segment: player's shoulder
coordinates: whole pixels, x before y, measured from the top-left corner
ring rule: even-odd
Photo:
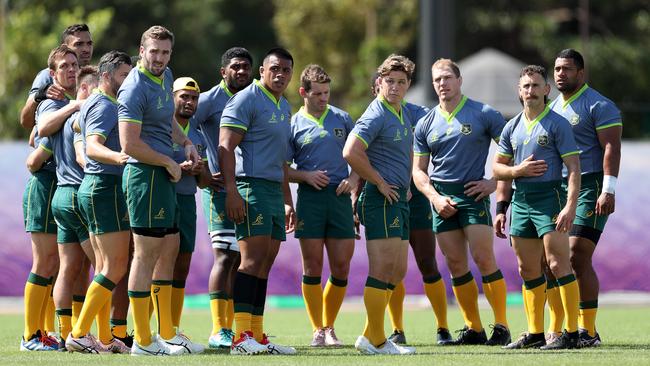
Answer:
[[[350,117],[349,113],[342,109],[336,106],[330,105],[329,106],[329,113],[341,119],[350,119]]]

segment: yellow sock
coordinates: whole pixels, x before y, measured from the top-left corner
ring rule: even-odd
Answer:
[[[462,313],[466,326],[478,332],[483,330],[478,308],[478,288],[471,272],[457,278],[452,278],[452,287]]]
[[[506,313],[506,302],[507,290],[506,283],[500,270],[497,271],[489,275],[482,277],[483,289],[485,295],[493,311],[495,324],[500,324],[508,328]]]
[[[172,325],[177,328],[180,328],[180,321],[183,309],[184,302],[185,288],[185,281],[175,281],[172,283],[171,298],[171,307]]]
[[[90,330],[93,320],[102,308],[106,302],[108,302],[112,294],[115,284],[106,278],[101,274],[97,274],[89,286],[85,301],[79,318],[72,331],[73,337],[78,338],[86,335]],[[101,327],[99,323],[97,327]]]
[[[151,297],[158,326],[158,332],[163,339],[170,339],[174,337],[176,333],[173,327],[171,316],[171,294],[172,290],[171,281],[167,280],[153,280],[151,287]]]
[[[549,311],[549,318],[550,320],[548,330],[549,333],[561,333],[563,328],[564,312],[559,288],[555,280],[547,281],[546,297],[548,305]]]
[[[234,317],[235,321],[234,322],[236,327],[235,332],[236,333],[235,338],[238,338],[240,334],[246,331],[251,331],[251,327],[252,315],[250,312],[235,312]]]
[[[252,331],[256,341],[258,342],[262,342],[264,332],[263,327],[263,315],[258,315],[252,314],[251,319],[251,331]]]
[[[133,320],[134,332],[134,339],[140,346],[147,346],[151,344],[151,339],[150,320],[149,309],[151,301],[150,295],[150,291],[128,291],[128,293]]]
[[[62,339],[66,339],[68,335],[72,329],[72,319],[71,321],[72,313],[72,309],[58,309],[55,311],[58,321],[58,331]]]
[[[228,306],[227,294],[221,290],[216,292],[212,292],[209,294],[210,298],[210,307],[213,327],[212,328],[212,335],[216,334],[223,328],[229,329],[227,325],[226,315]]]
[[[579,318],[579,328],[586,329],[590,337],[594,337],[596,333],[595,324],[598,307],[598,300],[592,301],[580,301]]]
[[[336,319],[341,306],[345,297],[347,286],[347,279],[343,280],[334,278],[331,275],[325,286],[323,293],[323,325],[327,327],[333,328]]]
[[[394,331],[397,330],[403,332],[404,328],[403,321],[403,304],[405,296],[405,289],[404,285],[402,281],[395,286],[390,296],[388,303],[388,311],[391,322],[392,327]]]
[[[226,324],[227,324],[226,328],[229,329],[233,329],[234,317],[234,301],[231,297],[228,300],[228,306],[226,312]]]
[[[424,291],[431,304],[436,319],[438,329],[439,328],[449,329],[447,317],[447,302],[445,285],[440,275],[430,279],[424,279]]]
[[[386,291],[387,283],[383,282],[371,277],[368,277],[364,288],[364,303],[367,313],[365,328],[363,334],[375,347],[385,343],[386,339],[384,331],[384,319],[387,302],[387,298]]]
[[[52,294],[52,291],[50,287],[50,294],[47,298],[46,308],[44,312],[44,330],[49,333],[56,332],[55,321],[55,315],[56,317],[55,311],[56,311]],[[54,285],[49,285],[52,286]]]
[[[569,332],[576,332],[578,329],[579,301],[579,288],[574,275],[571,274],[558,279],[559,289],[565,315],[565,329]]]
[[[528,318],[528,310],[529,312],[528,305],[527,293],[526,289],[525,284],[522,284],[521,291],[522,295],[522,299],[526,317],[527,319],[527,329],[530,329],[531,327],[530,321]]]
[[[323,327],[323,320],[322,316],[323,312],[323,291],[321,285],[321,277],[303,275],[301,287],[306,310],[312,326],[312,330],[314,331]]]
[[[524,300],[528,303],[525,307],[528,321],[528,332],[533,334],[544,333],[544,317],[545,287],[545,280],[544,275],[536,279],[528,281],[524,281],[525,291]]]
[[[32,335],[39,329],[39,324],[41,316],[44,299],[48,296],[47,286],[49,279],[30,273],[24,289],[24,309],[25,315],[24,332],[23,336],[25,340],[29,340]]]
[[[112,336],[110,324],[110,317],[112,297],[112,292],[110,295],[102,307],[101,307],[96,316],[97,336],[101,343],[106,344],[110,343]]]
[[[111,328],[111,332],[115,337],[124,338],[127,336],[127,324],[126,319],[117,319],[111,318],[110,321]]]
[[[38,329],[45,331],[46,329],[46,315],[48,311],[49,301],[52,291],[52,278],[48,279],[47,291],[47,295],[43,298],[43,301],[41,305],[41,310],[40,317],[38,323]]]
[[[75,325],[78,319],[82,309],[84,301],[85,301],[85,296],[75,295],[73,295],[72,310],[72,317],[71,319],[73,327]]]

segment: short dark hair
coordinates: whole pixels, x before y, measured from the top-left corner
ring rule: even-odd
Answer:
[[[565,49],[561,51],[557,54],[556,59],[559,58],[571,59],[575,62],[574,63],[578,70],[584,69],[584,59],[583,57],[577,50],[569,48],[570,49]]]
[[[539,74],[541,75],[545,82],[548,82],[547,73],[546,69],[542,66],[536,65],[528,65],[524,67],[523,67],[520,73],[519,78],[520,78],[526,75]]]
[[[71,48],[64,44],[62,44],[53,49],[50,53],[48,57],[48,65],[49,69],[54,70],[56,69],[56,63],[57,59],[61,58],[68,54],[71,54],[75,56],[75,59],[77,59],[77,55]]]
[[[91,84],[97,84],[99,79],[98,67],[91,65],[88,65],[81,67],[77,74],[77,90],[84,81]]]
[[[115,50],[112,50],[103,55],[100,59],[98,66],[98,70],[100,75],[105,72],[108,72],[112,76],[114,73],[121,65],[126,64],[132,66],[132,62],[131,57],[127,54],[123,52]]]
[[[174,43],[174,35],[171,31],[164,27],[159,25],[153,25],[142,34],[140,46],[144,46],[144,44],[147,39],[166,40],[170,40],[173,47]]]
[[[291,63],[293,67],[294,63],[294,60],[290,52],[284,48],[280,47],[276,47],[271,49],[264,55],[263,62],[267,60],[271,55],[273,55],[281,59],[289,60]]]
[[[232,59],[237,58],[242,58],[247,59],[252,67],[253,59],[250,53],[246,48],[240,47],[233,47],[224,52],[221,58],[221,66],[225,68],[229,65]]]
[[[90,32],[89,28],[86,24],[82,23],[80,24],[74,24],[66,28],[63,32],[61,36],[61,42],[62,44],[66,43],[66,39],[70,36],[73,35],[78,32]]]
[[[308,93],[311,89],[312,83],[330,83],[331,79],[324,69],[320,66],[315,64],[311,64],[306,67],[301,74],[301,85]]]

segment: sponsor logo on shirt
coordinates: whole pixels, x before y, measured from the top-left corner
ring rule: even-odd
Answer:
[[[272,113],[272,115],[269,121],[267,122],[270,123],[274,124],[278,122],[277,118],[275,113]],[[283,114],[282,117],[284,117]]]

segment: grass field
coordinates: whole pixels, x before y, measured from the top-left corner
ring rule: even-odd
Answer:
[[[124,355],[88,355],[52,352],[40,353],[19,352],[19,338],[23,328],[23,318],[21,314],[0,315],[1,330],[0,335],[0,364],[13,365],[87,365],[91,363],[98,365],[140,365],[145,364],[170,365],[292,365],[296,364],[313,365],[393,365],[397,362],[401,365],[515,365],[519,366],[528,365],[650,365],[650,307],[606,307],[599,310],[599,331],[605,344],[598,348],[558,352],[526,351],[505,351],[497,347],[477,346],[453,347],[442,347],[434,345],[433,313],[425,310],[406,311],[404,319],[408,343],[417,347],[417,356],[362,356],[355,351],[352,345],[362,329],[364,321],[364,313],[360,311],[345,311],[340,314],[336,327],[337,333],[347,346],[336,349],[315,349],[308,347],[311,336],[310,327],[304,310],[269,310],[266,319],[266,331],[278,337],[272,338],[276,343],[294,345],[298,350],[298,356],[229,356],[226,351],[209,351],[202,355],[160,358],[136,358]],[[207,335],[211,328],[209,312],[201,310],[185,311],[182,323],[183,331],[195,340],[207,345]],[[525,319],[522,309],[514,308],[509,311],[510,324],[514,338],[524,329]],[[460,328],[462,321],[458,311],[452,306],[449,312],[449,322],[452,328]],[[491,313],[482,311],[482,320],[491,319]]]

